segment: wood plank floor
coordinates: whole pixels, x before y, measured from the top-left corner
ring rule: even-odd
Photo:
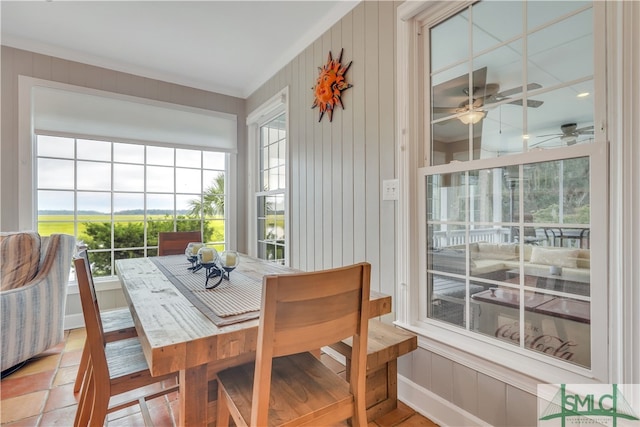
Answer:
[[[72,426],[79,396],[73,393],[73,385],[86,335],[84,329],[65,331],[65,342],[28,361],[21,369],[6,377],[0,383],[0,422],[3,427],[29,427]],[[421,426],[434,427],[434,423],[400,402],[397,409],[371,422],[368,427],[390,427],[394,426],[407,427]],[[163,427],[175,427],[178,413],[177,392],[153,400],[148,403],[151,415],[155,425]],[[108,415],[107,426],[140,426],[145,425],[138,405]],[[321,359],[337,373],[343,373],[345,367],[324,353]]]

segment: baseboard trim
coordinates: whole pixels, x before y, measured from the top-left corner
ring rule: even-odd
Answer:
[[[454,426],[458,427],[469,426],[491,426],[479,418],[428,390],[420,386],[401,375],[398,375],[398,399],[435,423],[441,426]]]
[[[82,328],[85,326],[84,322],[83,313],[76,313],[74,314],[69,314],[65,316],[64,323],[64,329],[67,330]]]

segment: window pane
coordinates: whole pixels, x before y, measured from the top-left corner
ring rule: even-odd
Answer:
[[[77,139],[77,158],[80,159],[88,160],[111,161],[111,143],[103,141],[89,140]]]
[[[475,4],[473,8],[473,48],[474,54],[485,50],[514,37],[522,34],[522,2],[498,2],[486,1]],[[500,17],[500,25],[496,25],[496,17]]]
[[[225,222],[222,220],[209,220],[205,222],[205,230],[210,231],[210,236],[208,242],[225,242]]]
[[[176,168],[176,192],[183,193],[201,193],[202,189],[201,182],[201,169],[190,169]]]
[[[147,191],[156,192],[174,192],[174,168],[163,167],[149,166],[147,168]]]
[[[435,175],[427,177],[428,204],[430,208],[428,212],[428,220],[453,221],[464,221],[466,216],[466,199],[465,188],[463,184],[465,177],[464,173],[447,174]]]
[[[537,100],[544,102],[540,107],[529,111],[529,130],[530,138],[528,142],[530,147],[552,148],[590,142],[594,141],[594,115],[593,92],[593,81],[589,80],[580,84],[555,90],[536,96]]]
[[[122,213],[129,211],[137,211],[141,216],[144,211],[144,194],[118,193],[113,193],[113,209],[115,214]],[[117,221],[117,214],[116,219]]]
[[[119,191],[144,191],[144,166],[142,165],[114,164],[114,190]]]
[[[61,189],[74,189],[74,162],[71,160],[59,160],[39,158],[37,162],[37,170],[38,188]]]
[[[582,77],[593,75],[593,66],[594,62],[593,51],[593,24],[592,9],[583,12],[529,35],[528,40],[528,82],[535,82],[545,87],[567,82]]]
[[[73,214],[74,210],[74,193],[70,191],[52,191],[40,190],[38,193],[38,212],[45,214],[59,213],[61,211],[65,211],[65,214]]]
[[[84,190],[105,190],[107,191],[111,189],[111,163],[77,161],[78,177],[77,188]]]
[[[119,143],[113,143],[114,157],[114,161],[119,162],[129,163],[144,164],[144,145],[129,144]]]
[[[201,167],[201,151],[197,150],[176,149],[176,166],[188,167],[199,168]]]
[[[88,211],[87,214],[97,213],[108,215],[111,213],[111,194],[106,192],[78,192],[77,199],[77,209],[79,212]]]
[[[468,11],[466,10],[431,29],[431,70],[437,70],[450,66],[460,61],[464,60],[468,57],[469,23],[469,18]]]
[[[539,26],[551,21],[559,17],[591,4],[591,1],[585,1],[574,0],[570,1],[527,1],[527,18],[529,30],[532,30]]]
[[[74,139],[70,138],[49,136],[45,135],[39,135],[37,138],[37,155],[45,157],[74,158]]]
[[[150,164],[157,165],[174,166],[174,149],[172,148],[161,147],[147,146],[147,163]]]
[[[148,194],[147,197],[147,207],[148,213],[155,216],[162,215],[173,215],[174,207],[174,194]]]
[[[209,152],[205,151],[203,154],[203,163],[204,161],[203,167],[207,169],[225,170],[225,164],[226,154],[222,153],[213,152]]]

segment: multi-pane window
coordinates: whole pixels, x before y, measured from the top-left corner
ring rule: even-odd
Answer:
[[[258,246],[258,257],[264,259],[284,264],[286,244],[285,225],[286,157],[286,114],[283,113],[260,126],[259,159],[259,188],[256,194],[257,198],[258,222],[257,226]]]
[[[94,276],[109,276],[114,274],[113,264],[116,259],[157,255],[158,231],[202,231],[204,240],[222,250],[226,247],[225,184],[228,154],[209,151],[45,135],[37,135],[36,156],[38,231],[43,235],[54,233],[65,233],[73,235],[87,245],[91,254]]]
[[[593,367],[592,337],[595,320],[605,321],[603,269],[596,270],[591,260],[603,247],[593,244],[594,217],[602,218],[604,193],[593,177],[603,176],[602,139],[593,128],[599,113],[595,103],[594,14],[592,2],[484,2],[474,3],[444,21],[424,23],[422,34],[426,34],[424,69],[429,116],[425,128],[428,165],[422,169],[424,196],[424,249],[422,318],[484,339],[543,354],[588,369]]]

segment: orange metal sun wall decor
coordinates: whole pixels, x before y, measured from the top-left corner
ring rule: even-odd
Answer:
[[[341,99],[341,92],[353,86],[347,82],[345,76],[351,65],[352,61],[345,66],[341,65],[343,48],[338,59],[334,60],[330,51],[329,51],[327,63],[322,67],[318,67],[319,71],[319,75],[315,87],[311,89],[314,91],[314,102],[311,108],[319,107],[320,114],[319,123],[326,111],[329,117],[330,122],[332,121],[333,111],[336,105],[340,105],[344,110],[344,106]]]

